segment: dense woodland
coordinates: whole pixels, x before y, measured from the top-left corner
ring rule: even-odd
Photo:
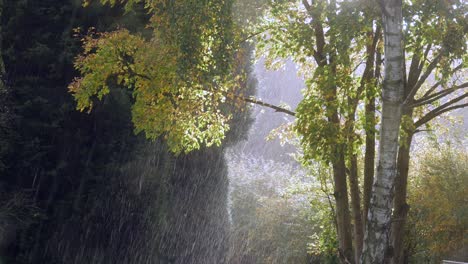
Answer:
[[[465,127],[450,119],[465,115],[468,95],[467,62],[468,5],[463,1],[428,0],[384,1],[362,0],[337,1],[319,0],[283,1],[212,0],[194,1],[171,0],[0,0],[0,263],[139,263],[439,263],[443,258],[468,262],[468,157]],[[237,143],[246,139],[252,121],[252,104],[295,119],[272,131],[272,136],[293,147],[295,162],[280,163],[234,152]],[[296,109],[255,98],[257,84],[252,65],[261,58],[271,70],[281,69],[285,62],[293,62],[305,84],[301,101]]]

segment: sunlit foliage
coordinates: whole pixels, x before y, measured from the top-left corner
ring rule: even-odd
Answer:
[[[336,253],[338,249],[338,242],[336,220],[334,208],[335,201],[333,194],[333,186],[330,175],[332,172],[326,164],[317,162],[313,162],[308,164],[306,168],[308,173],[309,182],[296,185],[291,191],[291,195],[304,195],[314,212],[311,221],[314,229],[310,236],[310,241],[308,244],[308,252],[317,258],[318,262],[327,264],[338,263],[339,259]]]
[[[430,126],[427,120],[438,112],[433,110],[443,109],[445,104],[451,102],[451,106],[455,103],[454,99],[462,104],[467,95],[467,64],[468,60],[467,51],[467,42],[468,24],[466,17],[468,6],[461,1],[454,1],[450,3],[445,1],[415,0],[406,2],[404,9],[404,21],[405,51],[408,63],[407,69],[408,73],[407,85],[413,91],[408,91],[411,96],[405,101],[410,107],[414,107],[414,115],[403,123],[403,127],[411,131],[422,125]]]
[[[150,16],[147,27],[153,30],[150,37],[134,34],[124,29],[106,33],[96,34],[91,33],[83,39],[84,53],[76,59],[76,67],[82,75],[69,86],[77,102],[79,110],[90,110],[96,97],[99,101],[115,86],[125,87],[131,90],[135,101],[131,109],[136,132],[144,132],[148,138],[154,139],[162,136],[166,139],[171,150],[176,153],[187,152],[204,146],[219,145],[227,130],[230,116],[221,106],[225,100],[225,96],[222,92],[232,85],[233,78],[228,78],[232,56],[232,36],[231,1],[135,1],[125,1],[125,8],[130,9],[135,5],[144,4]],[[116,6],[122,1],[102,1]]]
[[[258,29],[262,33],[258,45],[258,56],[266,56],[267,63],[272,68],[279,68],[285,59],[293,59],[306,82],[303,99],[296,110],[296,130],[299,134],[304,153],[305,163],[313,163],[313,160],[332,164],[338,168],[340,159],[346,156],[346,169],[352,171],[352,160],[363,148],[363,134],[374,141],[379,117],[381,76],[380,68],[384,66],[380,7],[371,1],[272,1],[264,19]],[[408,0],[403,2],[405,59],[406,63],[404,114],[400,137],[401,146],[409,148],[411,144],[411,137],[437,117],[451,110],[467,106],[466,53],[467,36],[466,5],[463,1]],[[337,196],[348,196],[346,180],[341,180],[342,186],[335,185]],[[356,179],[354,186],[354,204],[359,203],[359,184]],[[370,111],[372,118],[365,114],[370,101],[375,108]],[[347,199],[341,207],[344,215],[349,207]],[[375,167],[372,159],[365,168]],[[341,172],[340,179],[352,177],[343,175],[342,170],[336,171]],[[353,215],[358,216],[356,205],[353,209]],[[364,189],[364,197],[371,189]],[[406,186],[406,177],[402,185]]]
[[[411,207],[407,241],[414,259],[429,260],[437,264],[444,257],[449,259],[458,252],[465,250],[468,242],[468,233],[466,226],[468,219],[468,154],[463,146],[443,145],[427,150],[419,157],[413,179],[410,183],[409,202]]]
[[[308,10],[300,1],[287,2],[279,1],[272,5],[260,28],[266,31],[258,45],[260,53],[266,56],[268,64],[273,68],[280,62],[279,58],[292,58],[300,68],[300,72],[306,80],[307,87],[304,91],[304,98],[297,109],[297,115],[298,119],[296,129],[301,135],[306,157],[328,161],[334,158],[333,147],[337,144],[345,143],[349,135],[355,132],[345,128],[345,120],[350,115],[354,115],[358,101],[364,99],[363,87],[360,87],[361,74],[356,71],[362,63],[366,44],[373,41],[369,34],[373,31],[372,14],[364,16],[365,5],[360,5],[350,2],[341,2],[335,6],[324,1],[314,1]]]

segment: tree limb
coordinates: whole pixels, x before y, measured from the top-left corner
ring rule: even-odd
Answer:
[[[415,101],[413,102],[415,103],[408,105],[411,107],[416,107],[434,102],[435,101],[456,91],[460,89],[466,88],[468,87],[468,83],[466,83],[447,89],[445,89],[436,93],[421,98]]]
[[[426,91],[422,97],[425,97],[432,93],[441,83],[441,81],[438,81],[438,82],[434,84],[431,88]],[[461,64],[459,65],[452,70],[449,74],[453,74],[457,71],[463,68],[463,64]]]
[[[326,60],[326,56],[324,54],[324,50],[326,42],[325,41],[325,37],[323,28],[322,24],[315,15],[315,11],[309,3],[308,0],[302,0],[302,2],[309,14],[312,18],[312,23],[314,30],[316,40],[316,44],[317,48],[316,51],[313,56],[319,66],[323,66],[327,64]]]
[[[414,134],[422,132],[431,132],[435,130],[429,129],[417,129],[415,130],[414,130],[413,134]]]
[[[408,104],[411,100],[412,101],[414,96],[418,91],[422,85],[430,75],[437,65],[441,59],[442,57],[442,53],[439,53],[432,61],[428,66],[426,70],[421,77],[411,89],[404,101],[404,104]]]
[[[416,53],[415,53],[412,58],[409,70],[407,81],[407,87],[413,87],[416,82],[419,78],[420,77],[421,69],[420,64],[421,66],[421,60],[420,56]],[[406,93],[405,96],[407,96]]]
[[[223,91],[215,91],[215,90],[203,87],[204,88],[198,88],[196,89],[212,93],[219,93],[227,97],[246,102],[270,108],[278,112],[284,113],[292,116],[296,116],[295,112],[282,107],[277,106],[272,104],[261,101],[252,97],[248,97],[237,95],[231,92]],[[136,76],[147,80],[152,80],[149,76],[131,71],[130,74],[132,74]]]
[[[227,97],[231,97],[235,99],[254,104],[270,108],[278,112],[284,113],[292,116],[296,116],[296,113],[293,111],[268,103],[258,100],[252,97],[246,97],[237,95],[233,93],[222,91],[212,91],[206,90],[204,91],[213,92],[219,92]]]
[[[414,125],[416,128],[421,126],[421,125],[425,124],[433,119],[438,116],[439,116],[444,113],[452,110],[462,108],[468,106],[468,102],[460,105],[456,105],[454,106],[452,105],[462,100],[467,97],[468,97],[468,93],[466,93],[434,109],[428,113],[416,122],[415,123]]]
[[[430,51],[432,47],[432,43],[429,43],[426,48],[425,52],[424,53],[422,64],[421,63],[420,68],[419,70],[421,71],[423,67],[424,63],[424,61],[426,61]]]
[[[361,79],[360,85],[357,90],[357,94],[356,98],[358,98],[363,91],[365,87],[366,82],[370,81],[372,77],[374,69],[374,65],[376,53],[377,44],[380,38],[380,34],[379,34],[381,29],[379,24],[378,23],[375,32],[371,32],[368,34],[373,36],[372,42],[370,45],[366,45],[366,51],[367,55],[366,64],[363,75]],[[357,105],[357,102],[354,103]]]
[[[263,33],[264,33],[270,29],[271,28],[266,28],[266,29],[253,33],[236,42],[237,43],[234,43],[235,46],[239,45],[257,36]]]

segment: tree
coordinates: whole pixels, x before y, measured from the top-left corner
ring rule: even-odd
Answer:
[[[294,128],[299,133],[306,160],[319,160],[331,165],[333,169],[334,188],[340,255],[343,261],[355,262],[352,255],[359,256],[363,237],[358,175],[357,156],[361,139],[359,135],[364,129],[371,139],[375,129],[372,124],[371,112],[367,113],[368,119],[356,118],[359,103],[367,97],[370,110],[378,82],[380,65],[379,54],[380,26],[372,26],[376,17],[376,11],[364,2],[357,3],[345,2],[301,1],[303,2],[275,2],[271,7],[262,29],[267,31],[259,45],[260,50],[273,62],[279,57],[286,58],[291,57],[301,68],[301,72],[306,80],[307,87],[303,100],[296,111],[297,123]],[[373,168],[373,147],[368,152],[368,167]],[[366,63],[361,69],[362,62],[353,58],[361,57],[365,53]],[[352,217],[350,212],[348,196],[351,191]],[[351,230],[354,230],[355,250],[354,255]],[[347,172],[349,172],[350,184],[348,192]],[[368,193],[364,193],[364,197],[369,197]],[[352,219],[355,223],[352,228]]]
[[[466,202],[468,181],[468,154],[462,144],[445,143],[424,149],[417,157],[418,165],[412,167],[408,201],[412,208],[410,212],[408,221],[410,225],[406,228],[405,237],[406,252],[403,257],[407,259],[425,259],[433,263],[441,262],[442,258],[455,260],[454,256],[459,252],[466,251],[467,239],[468,239],[466,227],[468,207]]]
[[[411,155],[410,149],[413,138],[416,133],[432,130],[431,121],[453,110],[468,106],[466,102],[468,84],[466,78],[466,69],[467,57],[466,53],[467,23],[464,15],[467,9],[467,5],[460,1],[456,1],[451,5],[440,0],[434,5],[434,1],[414,1],[412,5],[408,4],[404,5],[405,24],[414,26],[405,28],[405,56],[409,66],[405,83],[403,114],[403,123],[401,129],[402,135],[400,139],[400,146],[398,156],[398,173],[395,182],[395,190],[393,218],[391,237],[394,254],[393,263],[403,263],[402,253],[404,249],[403,242],[404,228],[409,207],[406,201],[408,176]]]
[[[354,16],[361,17],[362,29],[373,29],[373,32],[358,29],[350,20],[334,20],[334,16],[343,18],[352,13],[354,9],[346,8],[345,3],[338,3],[321,1],[284,3],[280,1],[272,5],[263,29],[268,30],[259,44],[260,50],[269,57],[273,65],[281,58],[291,57],[299,66],[308,86],[305,93],[305,97],[296,111],[298,120],[296,127],[302,139],[304,150],[309,159],[323,159],[323,154],[333,157],[331,148],[336,148],[341,141],[352,154],[359,150],[362,134],[366,135],[364,170],[363,205],[358,207],[360,201],[355,176],[354,155],[346,155],[345,169],[351,173],[340,178],[349,180],[350,205],[343,198],[336,200],[339,223],[345,221],[346,230],[351,230],[346,211],[350,206],[354,212],[360,207],[365,220],[367,216],[373,179],[376,116],[375,111],[380,84],[381,46],[379,39],[380,35],[380,10],[367,1],[361,1]],[[455,1],[453,7],[440,1],[436,7],[431,1],[412,1],[404,4],[405,29],[404,36],[404,62],[408,61],[409,70],[402,79],[404,90],[403,124],[401,130],[398,166],[399,173],[396,181],[395,212],[394,218],[401,218],[396,214],[404,214],[406,206],[401,206],[402,189],[406,191],[404,168],[408,169],[409,149],[413,132],[422,132],[423,128],[415,128],[413,124],[420,126],[426,121],[432,120],[439,115],[467,105],[461,102],[466,98],[466,85],[461,77],[463,73],[465,59],[466,27],[462,14],[467,6]],[[348,58],[351,64],[355,63],[354,70],[360,68],[359,72],[341,75],[330,70],[321,72],[320,51],[324,49],[324,57],[327,64],[332,59],[334,44],[338,47],[339,58]],[[351,88],[357,87],[343,81],[337,83],[337,99],[329,100],[336,105],[328,105],[326,89],[333,80],[345,80],[359,78],[364,85],[365,97]],[[364,116],[359,117],[360,111],[353,112],[353,104],[340,98],[350,98],[366,104]],[[337,129],[324,112],[332,113],[336,108],[343,129]],[[354,240],[355,256],[359,256],[359,225],[354,224]],[[335,182],[335,195],[344,190],[348,197],[348,189]],[[345,235],[339,233],[342,253],[344,244],[351,245]],[[361,36],[369,36],[368,46],[359,45]],[[365,53],[365,67],[360,65],[361,61],[353,61],[352,58],[359,58]],[[339,70],[349,66],[342,60],[336,60]],[[346,32],[339,35],[341,22],[346,24]],[[416,105],[410,102],[426,96],[426,100]],[[417,115],[412,116],[407,113],[416,106]],[[354,40],[349,45],[346,41],[346,33]],[[393,221],[393,226],[401,226],[404,221]],[[356,36],[349,32],[351,27],[360,33]],[[353,223],[359,222],[357,214],[353,213]],[[325,76],[330,82],[321,82],[320,76]],[[341,88],[340,84],[346,84],[347,89]],[[332,38],[336,32],[339,38]],[[435,81],[429,76],[435,76]],[[399,232],[392,232],[393,236]]]
[[[229,73],[233,49],[245,39],[232,33],[236,26],[229,18],[230,2],[195,3],[135,0],[125,3],[127,9],[138,3],[144,3],[151,17],[149,26],[152,32],[147,36],[138,35],[123,29],[114,32],[89,35],[84,39],[85,51],[75,64],[82,75],[69,86],[81,110],[90,109],[96,96],[99,100],[109,92],[109,83],[116,83],[131,90],[134,96],[133,121],[137,131],[141,131],[151,138],[164,137],[174,153],[186,152],[205,146],[219,144],[229,126],[230,115],[224,106],[227,101],[256,103],[298,117],[294,128],[300,136],[306,159],[323,161],[333,168],[334,191],[340,259],[344,262],[358,262],[363,242],[363,227],[369,208],[374,170],[376,111],[378,101],[382,47],[380,11],[372,2],[301,1],[296,2],[276,1],[270,3],[263,23],[248,37],[259,36],[258,50],[268,56],[273,65],[278,58],[292,58],[300,67],[307,84],[304,99],[295,112],[243,96],[236,88],[236,78]],[[383,180],[385,184],[382,202],[374,197],[374,208],[378,201],[383,203],[385,228],[389,229],[390,195],[396,165],[400,171],[396,182],[395,217],[405,212],[401,201],[405,202],[406,182],[404,171],[408,160],[411,138],[417,127],[427,123],[439,115],[467,105],[461,102],[467,93],[459,94],[467,86],[454,77],[464,68],[466,28],[462,18],[464,4],[456,3],[452,6],[440,3],[440,7],[431,9],[429,1],[415,1],[405,6],[405,35],[398,34],[403,43],[398,61],[386,60],[387,80],[383,95],[385,119],[380,142],[381,154],[387,153],[389,163],[380,161],[377,184]],[[366,136],[363,199],[361,203],[358,160],[364,135]],[[400,111],[404,114],[400,140],[402,146],[398,150],[399,121]],[[433,85],[426,87],[432,73],[440,77]],[[434,22],[442,24],[443,34],[435,34]],[[386,92],[392,85],[399,87],[394,94]],[[422,106],[426,108],[415,111],[417,119],[413,121],[412,110]],[[405,62],[411,58],[409,70],[406,75]],[[393,79],[390,69],[402,76]],[[393,106],[392,95],[400,96]],[[395,249],[399,239],[396,234],[393,242]],[[366,105],[364,112],[358,107],[362,102]],[[385,8],[384,16],[394,15]],[[378,216],[372,212],[373,224]],[[402,226],[394,221],[395,230]],[[456,34],[464,37],[453,41]],[[441,21],[434,18],[443,13]],[[199,22],[195,30],[193,21]],[[453,66],[460,59],[462,64]],[[399,151],[397,164],[395,153]]]
[[[73,67],[73,60],[80,48],[80,43],[72,38],[72,28],[79,25],[85,28],[91,23],[98,28],[108,26],[109,21],[113,19],[106,8],[93,8],[84,13],[77,1],[40,1],[23,0],[19,1],[3,1],[2,28],[2,58],[5,62],[6,74],[1,77],[8,86],[8,97],[1,97],[1,107],[7,106],[14,138],[1,136],[1,148],[11,145],[7,152],[6,169],[1,171],[2,208],[14,205],[11,215],[13,225],[8,226],[4,234],[13,233],[8,239],[2,241],[2,260],[11,263],[54,263],[51,256],[60,256],[63,252],[55,252],[50,246],[53,242],[52,236],[62,224],[74,216],[87,212],[82,206],[90,190],[97,185],[96,180],[102,179],[103,171],[97,172],[95,165],[101,169],[108,161],[116,158],[117,146],[123,146],[125,135],[132,135],[130,123],[125,121],[128,117],[119,107],[111,108],[115,116],[105,115],[101,104],[92,115],[76,112],[73,99],[67,91],[66,87],[76,73]],[[95,154],[100,157],[91,161]],[[135,138],[127,136],[128,142]],[[108,97],[107,104],[113,100]],[[48,247],[44,241],[51,242]]]
[[[94,95],[99,99],[110,92],[108,82],[112,80],[119,84],[132,90],[135,101],[132,107],[132,118],[137,133],[144,131],[147,137],[154,139],[163,136],[174,153],[188,152],[203,146],[219,145],[228,127],[229,114],[222,107],[229,84],[232,80],[227,79],[232,58],[232,41],[233,35],[232,26],[231,1],[191,2],[179,1],[130,1],[125,4],[126,9],[138,3],[143,2],[151,17],[148,27],[153,31],[149,37],[140,36],[123,29],[94,36],[89,34],[84,40],[84,54],[76,60],[76,66],[82,75],[69,86],[78,104],[78,109],[83,110],[92,108]],[[116,4],[115,0],[109,3]]]
[[[385,48],[385,75],[382,90],[382,117],[379,150],[379,157],[377,171],[373,184],[371,201],[365,234],[364,248],[361,263],[383,263],[389,242],[388,236],[389,236],[392,205],[392,190],[397,171],[397,158],[402,105],[403,106],[404,76],[403,31],[402,0],[381,1],[382,8]]]
[[[133,34],[147,36],[145,28],[148,16],[140,3],[123,15],[123,8],[103,6],[96,2],[86,8],[82,8],[79,0],[57,1],[14,0],[5,2],[6,7],[2,21],[3,53],[8,74],[7,79],[12,96],[8,99],[16,115],[13,123],[18,139],[8,153],[13,158],[7,161],[8,168],[0,173],[1,177],[2,198],[1,209],[8,209],[13,202],[24,210],[13,209],[9,229],[13,235],[1,241],[2,261],[17,263],[140,263],[172,260],[177,256],[179,262],[222,263],[226,253],[227,209],[227,179],[223,148],[211,148],[176,157],[170,153],[162,139],[152,143],[133,133],[130,108],[133,102],[131,90],[119,89],[109,80],[110,93],[101,101],[94,101],[92,114],[76,112],[74,100],[65,88],[77,73],[73,67],[73,59],[81,50],[80,40],[73,37],[73,28],[95,26],[97,31],[103,32],[124,27]],[[245,133],[244,126],[237,122],[234,112],[232,123],[237,124],[234,138]],[[25,202],[21,202],[19,195],[13,196],[17,190],[23,191]],[[39,212],[25,209],[30,203],[38,207]],[[235,60],[244,61],[247,55],[235,55]],[[181,211],[187,212],[186,218],[179,216]],[[232,133],[225,138],[234,142]],[[242,115],[249,115],[247,110]]]

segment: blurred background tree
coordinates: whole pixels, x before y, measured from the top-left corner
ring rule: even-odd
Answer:
[[[467,227],[468,219],[468,152],[464,144],[442,143],[423,150],[414,163],[409,189],[409,202],[411,209],[409,213],[409,221],[406,233],[407,256],[411,263],[440,263],[441,259],[445,258],[462,261],[468,259],[468,231]]]

